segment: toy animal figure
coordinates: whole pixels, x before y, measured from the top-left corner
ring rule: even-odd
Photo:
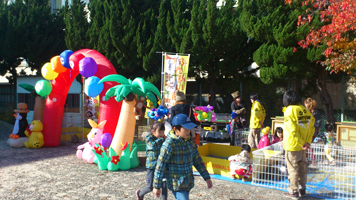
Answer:
[[[43,126],[42,122],[39,120],[33,120],[31,124],[26,128],[25,133],[28,138],[29,141],[24,143],[27,148],[39,148],[43,146],[44,144],[43,133],[42,135]]]
[[[92,163],[94,162],[94,158],[95,156],[92,150],[94,149],[96,142],[97,144],[101,143],[101,138],[104,134],[103,133],[103,128],[107,121],[105,120],[101,122],[98,124],[94,121],[90,119],[87,120],[92,128],[92,129],[87,136],[88,140],[89,141],[77,147],[77,152],[76,154],[79,159],[82,159],[88,162],[88,163]]]
[[[26,146],[24,144],[28,139],[25,134],[24,132],[28,124],[26,117],[27,119],[27,114],[29,111],[27,108],[27,104],[25,103],[19,103],[16,110],[13,111],[15,112],[14,116],[16,120],[14,126],[12,133],[10,135],[8,141],[7,139],[7,144],[12,147],[19,148]]]

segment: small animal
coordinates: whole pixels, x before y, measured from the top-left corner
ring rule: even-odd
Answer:
[[[44,144],[43,133],[42,135],[43,126],[42,122],[39,120],[33,120],[31,124],[26,128],[25,133],[28,138],[29,141],[24,143],[27,148],[39,148],[43,146]]]

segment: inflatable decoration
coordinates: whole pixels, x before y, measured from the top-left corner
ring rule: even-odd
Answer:
[[[109,158],[106,153],[106,152],[102,147],[102,146],[96,143],[95,142],[95,146],[92,150],[92,152],[95,157],[94,161],[98,166],[100,170],[106,170],[108,169],[107,164],[109,162]]]
[[[27,148],[39,148],[43,146],[44,145],[43,134],[42,135],[43,126],[42,122],[39,120],[33,120],[31,124],[27,126],[25,133],[28,138],[29,141],[24,143]]]
[[[25,134],[26,127],[28,126],[27,115],[27,114],[29,111],[27,108],[27,104],[25,103],[19,103],[16,110],[14,110],[15,114],[14,113],[15,121],[15,122],[12,133],[11,133],[7,142],[8,145],[12,147],[19,148],[26,146],[23,144],[29,140]]]
[[[209,106],[199,106],[195,107],[195,110],[198,115],[196,117],[198,121],[213,121],[217,120],[215,118],[215,113],[213,111],[213,106],[207,105]]]
[[[120,169],[123,170],[127,170],[131,168],[130,153],[130,148],[126,148],[131,145],[126,142],[124,146],[123,144],[121,149],[122,153],[120,159]]]
[[[166,110],[163,106],[159,106],[157,109],[153,108],[152,109],[148,111],[147,115],[150,119],[154,119],[156,121],[161,120],[159,119],[165,118],[163,117],[169,113],[169,109],[166,108]]]
[[[138,148],[136,143],[135,142],[132,146],[132,150],[130,154],[130,162],[131,168],[135,168],[139,166],[140,162],[140,161],[137,155],[137,148]]]
[[[58,73],[53,70],[52,67],[51,63],[47,62],[49,63],[44,64],[41,70],[41,73],[43,77],[47,80],[52,80],[56,78],[57,78],[58,74]]]
[[[98,77],[92,76],[85,80],[85,87],[84,91],[89,97],[93,97],[93,98],[97,96],[102,92],[104,88],[104,84],[102,83],[99,84],[100,79]]]
[[[107,166],[108,170],[113,171],[119,170],[120,168],[120,160],[119,156],[117,156],[116,152],[111,148],[110,147],[109,154],[110,162],[108,162]]]
[[[141,78],[136,78],[132,81],[128,79],[121,75],[110,75],[101,79],[99,83],[114,82],[122,84],[120,85],[114,86],[107,90],[105,94],[105,100],[111,100],[112,96],[118,102],[122,102],[122,106],[120,115],[115,132],[111,146],[115,151],[119,155],[121,155],[122,150],[122,143],[128,143],[133,144],[133,140],[135,132],[136,118],[135,108],[136,104],[136,96],[142,96],[147,98],[155,104],[157,103],[158,98],[160,98],[160,92],[152,83],[146,82]],[[121,163],[120,166],[121,169],[125,169],[128,168]],[[120,160],[126,165],[126,161],[121,156]],[[128,151],[130,151],[131,147],[130,146]],[[128,152],[128,157],[130,156]]]
[[[71,69],[69,61],[69,58],[74,52],[70,50],[67,50],[63,51],[60,55],[60,61],[63,66],[68,69]]]
[[[101,145],[105,148],[109,147],[112,141],[112,136],[108,133],[104,133],[102,137],[101,138]]]
[[[108,59],[97,51],[90,49],[82,49],[71,54],[71,52],[67,51],[63,53],[59,60],[64,63],[69,63],[71,69],[67,69],[57,77],[51,81],[52,87],[52,91],[46,100],[44,108],[43,122],[44,128],[42,132],[44,137],[44,146],[49,147],[59,146],[61,141],[61,132],[63,117],[64,107],[67,97],[69,91],[73,82],[79,74],[79,64],[80,60],[86,57],[90,57],[95,60],[98,66],[97,72],[94,75],[100,79],[108,75],[117,74],[115,69]],[[121,110],[121,102],[117,103],[113,98],[109,100],[100,102],[99,122],[107,120],[107,122],[103,130],[104,133],[109,133],[114,136],[115,131]],[[108,89],[117,85],[115,82],[104,83],[104,88],[100,95],[100,100],[103,100],[104,96]]]
[[[88,119],[88,121],[92,129],[88,134],[87,136],[88,140],[89,141],[77,147],[77,152],[76,154],[79,159],[82,159],[88,162],[89,163],[93,163],[94,161],[94,154],[92,150],[94,149],[95,145],[95,143],[100,143],[103,135],[103,128],[106,123],[106,120],[101,122],[98,124],[94,121],[90,119]]]
[[[52,68],[55,72],[60,73],[62,73],[66,71],[68,69],[64,67],[61,63],[60,56],[56,56],[51,59]]]
[[[94,59],[90,57],[85,57],[79,61],[79,73],[83,76],[87,78],[91,76],[95,75],[98,69],[98,66]]]
[[[41,80],[37,81],[37,82],[35,86],[35,89],[37,94],[43,97],[47,96],[51,93],[52,89],[52,86],[50,82],[45,80]]]

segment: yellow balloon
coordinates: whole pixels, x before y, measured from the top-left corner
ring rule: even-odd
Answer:
[[[58,73],[53,70],[52,67],[51,63],[47,62],[49,63],[45,63],[41,70],[42,76],[47,80],[51,80],[55,79],[58,75]]]
[[[207,118],[208,116],[209,115],[205,112],[203,112],[201,116],[203,117],[201,118]]]

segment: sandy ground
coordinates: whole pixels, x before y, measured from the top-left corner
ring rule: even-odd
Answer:
[[[18,200],[23,199],[80,199],[136,199],[135,190],[144,188],[145,184],[146,169],[142,166],[128,171],[102,171],[94,164],[89,164],[82,160],[77,159],[75,154],[76,148],[80,143],[62,143],[58,147],[34,149],[20,148],[11,148],[5,143],[12,130],[12,125],[0,121],[0,199],[14,199]],[[195,176],[195,186],[190,193],[190,199],[194,200],[221,199],[227,200],[240,199],[286,199],[281,195],[285,192],[226,181],[213,179],[213,189],[207,189],[205,181],[199,176]],[[158,199],[153,196],[153,192],[145,195],[145,199]],[[175,199],[170,191],[167,199]],[[311,197],[302,199],[316,199]]]

